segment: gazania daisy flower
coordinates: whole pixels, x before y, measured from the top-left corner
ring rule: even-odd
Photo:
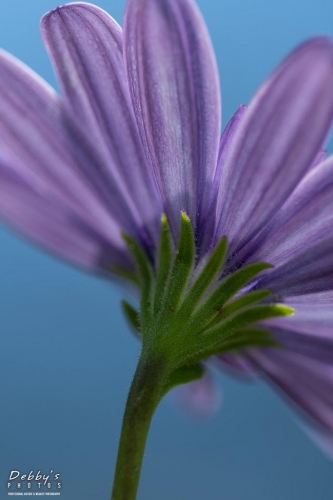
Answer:
[[[210,402],[210,386],[204,372],[210,360],[244,375],[262,372],[324,433],[333,433],[333,160],[322,149],[333,119],[333,49],[330,41],[322,37],[309,40],[292,52],[261,86],[247,107],[241,105],[221,134],[220,88],[214,54],[204,22],[192,0],[128,0],[123,29],[105,11],[86,3],[71,3],[46,14],[41,21],[42,35],[59,80],[61,97],[26,66],[3,51],[0,55],[0,213],[3,221],[30,239],[73,264],[130,285],[140,302],[139,309],[124,301],[124,312],[142,340],[142,353],[126,407],[113,495],[114,500],[135,498],[144,444],[153,412],[163,395],[172,387],[194,381],[200,403]]]

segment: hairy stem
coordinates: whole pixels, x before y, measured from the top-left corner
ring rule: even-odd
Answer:
[[[142,354],[137,367],[132,383],[128,397],[123,419],[123,422],[111,500],[135,500],[139,483],[142,461],[147,437],[152,417],[159,402],[167,377],[166,368],[165,364],[162,360],[151,355],[146,356]]]

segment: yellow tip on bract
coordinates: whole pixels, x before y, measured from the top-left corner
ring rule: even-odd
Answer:
[[[265,268],[267,269],[271,269],[274,268],[274,265],[273,265],[269,263],[263,263],[265,264]]]
[[[295,313],[295,309],[288,306],[284,304],[277,304],[276,306],[283,316],[292,315]]]
[[[181,221],[184,222],[191,224],[191,222],[189,217],[183,210],[181,213]]]
[[[168,224],[168,220],[166,215],[164,212],[161,216],[161,223],[162,225],[166,225]]]
[[[170,228],[168,219],[165,213],[164,212],[161,216],[161,231],[160,238],[164,239],[163,238],[165,234],[169,234],[170,232]]]

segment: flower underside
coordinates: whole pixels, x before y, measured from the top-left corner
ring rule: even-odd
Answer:
[[[141,296],[140,311],[135,310],[128,302],[123,301],[123,310],[132,327],[137,331],[142,339],[143,351],[149,353],[153,352],[167,360],[170,375],[167,390],[176,385],[200,378],[203,372],[200,362],[212,356],[229,351],[258,346],[271,346],[280,347],[269,331],[257,323],[270,318],[289,315],[295,311],[284,304],[276,303],[276,299],[270,290],[254,290],[254,282],[258,275],[273,266],[263,262],[254,263],[227,274],[226,261],[228,243],[225,237],[220,239],[204,264],[196,267],[196,251],[194,234],[190,218],[182,212],[180,234],[177,246],[174,250],[169,224],[165,214],[162,218],[157,262],[154,267],[145,252],[135,240],[127,235],[123,235],[135,264],[135,272],[132,277],[139,286]]]

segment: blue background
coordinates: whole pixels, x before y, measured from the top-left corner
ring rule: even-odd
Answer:
[[[119,308],[121,293],[111,284],[80,272],[53,259],[3,229],[0,233],[0,295],[1,367],[0,498],[7,498],[6,481],[10,470],[57,469],[63,480],[62,500],[106,500],[109,496],[124,403],[139,352],[139,346],[126,327]],[[169,400],[162,402],[153,422],[145,457],[139,496],[140,500],[298,500],[331,500],[333,496],[333,463],[319,451],[299,427],[290,409],[263,383],[250,385],[219,375],[224,392],[223,410],[212,420],[202,423],[192,421],[175,409]],[[315,34],[333,34],[333,2],[329,0],[281,0],[275,3],[264,0],[200,0],[199,4],[210,30],[220,69],[224,103],[224,124],[241,102],[246,103],[258,85],[279,60],[300,41]],[[0,45],[26,62],[51,83],[56,85],[52,70],[40,38],[38,24],[43,13],[57,5],[57,0],[0,0]],[[100,0],[99,4],[121,22],[124,2]]]

